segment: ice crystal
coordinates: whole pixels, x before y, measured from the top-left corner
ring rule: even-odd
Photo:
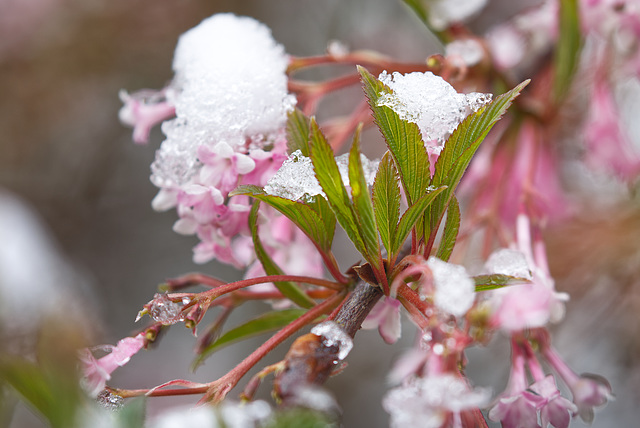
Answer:
[[[326,347],[338,346],[338,359],[343,360],[348,354],[353,346],[352,338],[336,323],[333,321],[325,321],[315,326],[311,331],[312,334],[322,337],[323,343]]]
[[[165,325],[169,325],[174,324],[180,321],[180,313],[182,308],[180,304],[174,302],[169,299],[166,294],[162,294],[156,293],[152,302],[148,310],[151,317],[157,322],[159,322]]]
[[[109,391],[105,389],[101,392],[100,392],[96,398],[97,402],[104,408],[108,410],[115,411],[119,410],[124,404],[124,400],[121,396],[114,394]]]
[[[532,280],[532,275],[525,256],[521,251],[504,248],[492,253],[486,263],[486,269],[491,273],[501,274],[516,277]]]
[[[296,201],[301,200],[305,201],[317,195],[326,197],[316,177],[313,165],[311,159],[303,155],[299,149],[293,152],[276,173],[267,183],[264,187],[264,191],[268,194],[277,196]],[[370,160],[361,154],[361,161],[363,168],[365,179],[370,187],[373,183],[379,163],[377,160]],[[335,158],[343,183],[348,187],[349,185],[348,168],[348,154],[343,154]]]
[[[440,150],[446,140],[456,128],[470,113],[474,112],[491,101],[492,95],[478,93],[460,94],[448,83],[444,79],[429,72],[422,73],[416,72],[403,75],[397,72],[390,75],[384,72],[379,75],[379,80],[392,89],[393,93],[382,93],[379,98],[378,105],[389,107],[397,113],[401,119],[417,124],[421,131],[423,139],[428,147]]]
[[[475,282],[468,276],[465,267],[445,262],[433,256],[428,259],[427,263],[433,274],[435,288],[434,303],[440,309],[455,316],[463,316],[471,307],[475,297]]]
[[[154,184],[165,187],[180,186],[189,180],[198,170],[197,148],[202,145],[212,146],[220,142],[225,142],[235,149],[245,149],[246,141],[255,137],[262,141],[269,141],[269,135],[279,130],[286,119],[286,114],[295,103],[295,98],[287,93],[287,78],[285,72],[288,60],[283,47],[274,41],[268,28],[251,18],[235,16],[231,14],[217,14],[180,36],[173,60],[175,96],[176,119],[164,123],[162,129],[167,137],[157,154],[152,169]]]
[[[304,196],[311,197],[318,195],[326,197],[315,175],[311,159],[303,155],[299,149],[293,152],[276,173],[267,183],[264,187],[264,191],[268,194],[278,196],[295,201],[300,199]]]

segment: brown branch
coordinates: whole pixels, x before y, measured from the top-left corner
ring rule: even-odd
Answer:
[[[276,377],[274,381],[274,392],[286,403],[288,398],[294,397],[298,388],[310,384],[321,385],[326,381],[337,366],[339,350],[337,346],[325,346],[321,337],[309,333],[297,339],[292,345],[284,360],[284,369]],[[337,323],[353,338],[368,314],[383,294],[381,288],[372,286],[364,281],[360,281],[341,307],[333,320]]]

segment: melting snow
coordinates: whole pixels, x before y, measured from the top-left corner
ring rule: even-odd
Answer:
[[[491,273],[507,275],[532,280],[532,275],[525,256],[521,251],[504,248],[496,251],[492,253],[486,263],[486,269]]]
[[[435,305],[440,309],[455,316],[462,316],[470,309],[473,304],[475,297],[475,282],[468,276],[465,267],[445,262],[433,256],[428,259],[427,264],[432,272],[436,289],[434,299]]]
[[[343,360],[348,354],[353,346],[352,338],[336,323],[333,321],[325,321],[315,326],[311,331],[312,334],[322,337],[324,345],[327,347],[338,346],[338,359]]]

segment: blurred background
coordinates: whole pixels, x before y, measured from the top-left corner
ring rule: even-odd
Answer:
[[[119,89],[161,88],[172,78],[171,61],[178,36],[213,13],[228,12],[254,17],[271,28],[275,39],[291,54],[305,56],[323,52],[330,40],[340,40],[353,49],[371,48],[403,60],[419,61],[443,49],[426,29],[399,0],[276,0],[272,1],[140,0],[0,0],[0,193],[17,197],[35,213],[45,230],[57,263],[72,266],[64,286],[72,303],[83,307],[81,320],[92,332],[92,344],[113,343],[136,330],[135,315],[165,279],[198,270],[230,281],[241,274],[214,262],[201,266],[193,265],[191,249],[197,238],[177,235],[171,229],[176,213],[155,213],[149,205],[157,189],[149,182],[149,167],[163,135],[155,128],[148,146],[133,145],[130,130],[118,123]],[[609,379],[618,398],[596,416],[594,427],[633,426],[637,423],[640,377],[638,366],[638,274],[640,270],[640,216],[633,202],[615,205],[615,217],[610,210],[597,210],[569,225],[558,225],[549,236],[550,258],[561,289],[573,293],[567,316],[554,341],[577,371],[595,371]],[[379,403],[387,388],[385,376],[394,359],[413,342],[408,324],[402,342],[393,347],[385,345],[374,331],[359,333],[347,370],[327,383],[343,408],[345,427],[385,427],[389,420]],[[146,388],[177,377],[209,382],[225,373],[263,339],[234,346],[215,355],[194,375],[188,369],[195,341],[187,330],[175,326],[154,351],[138,354],[126,367],[115,372],[112,385],[127,388]],[[490,366],[487,361],[508,359],[508,345],[498,337],[489,349],[474,349],[469,356],[474,383],[501,391],[506,381],[508,365]],[[493,1],[470,25],[480,32],[492,23],[509,17],[527,2]],[[9,426],[15,428],[44,426],[29,410],[20,407]],[[149,413],[177,404],[195,402],[194,398],[157,398],[148,402]],[[257,304],[233,315],[230,326],[263,307]],[[276,362],[287,349],[283,345],[267,362]],[[8,232],[9,223],[0,224],[0,238]],[[1,286],[20,288],[20,283]]]

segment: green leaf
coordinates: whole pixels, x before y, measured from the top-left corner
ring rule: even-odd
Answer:
[[[399,177],[389,151],[387,151],[383,156],[376,175],[372,189],[372,198],[377,227],[382,241],[389,255],[393,254],[393,249],[392,244],[395,239],[396,228],[399,218],[400,200]]]
[[[433,186],[440,186],[444,185],[449,186],[436,200],[432,205],[425,223],[425,240],[434,238],[438,228],[455,190],[475,153],[486,136],[496,122],[501,118],[513,101],[531,80],[526,80],[508,92],[497,97],[485,107],[470,115],[460,124],[448,139],[436,163],[434,175],[432,181]]]
[[[203,363],[205,359],[215,352],[234,343],[269,332],[277,330],[285,326],[303,315],[306,311],[302,309],[287,309],[280,311],[274,311],[263,314],[243,324],[228,331],[215,341],[205,348],[201,354],[197,356],[192,364],[192,370],[194,370]]]
[[[407,209],[400,219],[394,241],[392,246],[393,250],[392,255],[390,255],[390,259],[397,254],[406,239],[419,218],[440,193],[441,194],[447,188],[444,186],[427,193],[417,200],[416,203]]]
[[[53,428],[65,428],[73,426],[75,422],[77,407],[82,404],[82,396],[79,390],[79,383],[76,377],[54,367],[45,368],[25,359],[19,358],[7,357],[0,360],[0,380],[4,380],[10,386],[31,406],[50,422]]]
[[[264,269],[267,275],[284,275],[284,273],[279,267],[271,258],[265,250],[261,242],[258,234],[257,217],[260,201],[256,200],[253,204],[249,217],[249,225],[251,232],[254,246],[254,250]],[[314,306],[315,302],[295,284],[290,282],[274,282],[274,284],[283,295],[293,302],[304,308],[309,308]]]
[[[402,0],[406,5],[414,11],[414,12],[422,22],[428,25],[428,12],[425,6],[421,0]]]
[[[262,188],[254,185],[240,185],[229,194],[230,196],[241,195],[247,195],[264,202],[280,212],[288,218],[302,230],[311,240],[320,252],[326,253],[330,251],[335,230],[336,218],[325,200],[320,196],[316,197],[314,202],[306,203],[291,200],[277,196],[266,194]]]
[[[561,101],[571,85],[572,79],[577,67],[581,50],[581,36],[578,0],[561,0],[559,3],[559,17],[558,21],[559,29],[559,35],[554,58],[554,65],[555,73],[553,90],[556,102]]]
[[[457,198],[453,196],[448,206],[446,220],[443,234],[436,256],[443,261],[448,261],[453,251],[458,235],[460,224],[460,210]]]
[[[362,255],[366,256],[367,252],[355,215],[352,204],[341,177],[340,172],[335,160],[333,151],[313,118],[311,120],[310,156],[313,164],[316,177],[327,197],[328,202],[338,221],[347,234],[349,238],[356,248]]]
[[[390,89],[362,67],[357,67],[362,77],[363,87],[373,114],[374,119],[385,139],[390,152],[398,168],[401,181],[410,206],[425,193],[430,181],[430,172],[428,155],[418,127],[415,123],[402,120],[397,113],[387,106],[379,106],[378,102],[382,93],[392,93]]]
[[[367,253],[367,260],[374,266],[381,266],[381,258],[380,247],[371,197],[370,196],[361,161],[359,143],[362,126],[358,126],[354,136],[352,147],[349,154],[349,160],[348,171],[354,210],[358,223]]]
[[[139,428],[145,426],[145,414],[146,402],[145,397],[138,397],[130,400],[117,412],[114,415],[117,422],[113,425],[119,428]]]
[[[482,275],[474,276],[473,278],[475,282],[475,292],[484,291],[496,289],[501,288],[507,286],[518,284],[523,284],[530,283],[529,279],[500,274],[490,274],[488,275]]]
[[[299,109],[296,108],[288,114],[288,118],[286,126],[287,143],[288,153],[290,154],[299,149],[305,157],[310,157],[309,144],[309,118],[302,113]]]

